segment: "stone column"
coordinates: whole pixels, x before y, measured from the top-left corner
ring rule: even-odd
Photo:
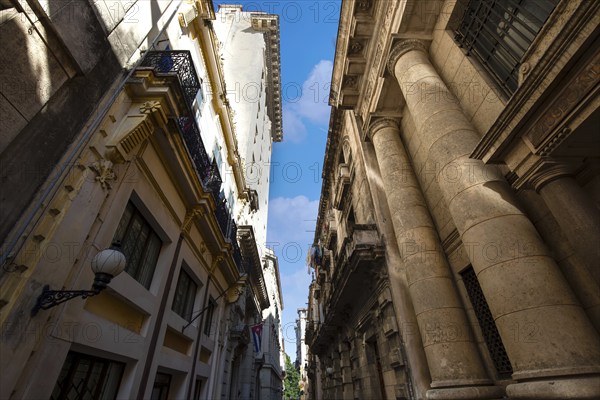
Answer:
[[[447,398],[478,399],[502,397],[502,389],[492,386],[485,386],[492,383],[486,373],[469,327],[465,311],[455,288],[451,271],[419,185],[401,140],[397,123],[390,119],[378,119],[369,127],[369,134],[374,146],[389,207],[396,238],[406,273],[409,290],[413,303],[432,379],[431,388],[426,397],[440,399]],[[461,333],[458,338],[455,334],[457,325]]]
[[[342,398],[350,400],[354,399],[351,365],[349,345],[345,340],[339,344],[340,358],[341,379],[343,387],[342,390],[343,394]]]
[[[590,197],[575,180],[566,166],[559,164],[554,164],[543,169],[532,178],[532,183],[550,210],[579,259],[586,267],[596,284],[600,286],[600,212]]]
[[[427,158],[434,163],[437,180],[454,222],[469,253],[470,259],[499,330],[514,370],[513,378],[521,382],[507,386],[508,396],[522,398],[590,398],[600,396],[600,386],[597,381],[600,370],[600,339],[529,219],[523,214],[511,189],[497,168],[469,158],[469,154],[479,140],[478,134],[464,114],[458,101],[451,93],[429,60],[425,44],[417,40],[403,40],[396,44],[391,52],[389,66],[399,84],[406,101],[406,108],[412,117]],[[535,326],[538,334],[526,340],[515,339],[515,329],[526,326]],[[568,375],[580,375],[569,379]]]

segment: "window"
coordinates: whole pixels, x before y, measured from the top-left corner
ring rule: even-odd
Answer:
[[[150,287],[159,253],[162,245],[162,241],[134,205],[129,202],[120,221],[113,240],[121,242],[122,250],[127,260],[127,265],[125,271],[141,284],[148,289]]]
[[[172,310],[188,321],[191,319],[198,286],[186,271],[182,267],[179,277],[173,301]]]
[[[69,352],[51,396],[51,400],[58,399],[63,399],[74,400],[83,399],[102,400],[115,399],[124,370],[125,364],[83,354],[75,352]]]
[[[510,378],[513,372],[512,367],[494,320],[473,268],[470,265],[465,271],[461,273],[465,287],[482,331],[483,336],[498,374],[499,378]]]
[[[151,396],[151,400],[168,400],[168,394],[170,387],[171,379],[171,375],[166,374],[162,373],[157,373],[154,383]]]
[[[219,172],[223,177],[222,164],[222,159],[220,151],[220,147],[216,142],[213,151],[213,161],[216,162]]]
[[[464,14],[457,30],[455,38],[466,51],[468,55],[473,55],[479,60],[497,82],[504,93],[509,96],[516,90],[518,82],[518,70],[522,58],[559,0],[497,0],[493,1],[463,0],[468,3]]]
[[[215,300],[211,297],[208,304],[206,312],[206,317],[204,327],[204,334],[210,337],[211,333],[212,324],[213,320],[214,312],[216,308],[216,304]]]
[[[194,400],[200,400],[201,395],[202,391],[202,380],[198,379],[196,381],[194,392]]]

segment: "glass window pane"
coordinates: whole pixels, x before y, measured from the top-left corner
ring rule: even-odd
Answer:
[[[122,217],[113,240],[120,240],[122,250],[126,257],[127,261],[127,265],[125,271],[147,288],[149,288],[154,272],[158,256],[162,243],[159,237],[131,202],[127,206]]]
[[[75,400],[92,399],[99,399],[114,400],[117,392],[124,369],[124,364],[97,357],[94,357],[70,351],[64,364],[52,394],[51,399],[70,399]]]
[[[144,287],[149,288],[154,274],[158,257],[162,243],[158,237],[153,233],[148,240],[147,247],[145,251],[145,256],[141,262],[138,277],[137,279]]]

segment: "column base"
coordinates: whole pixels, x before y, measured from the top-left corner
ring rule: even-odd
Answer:
[[[443,388],[435,389],[431,389],[427,391],[426,396],[427,400],[459,400],[482,399],[501,399],[505,397],[505,392],[502,387],[492,386],[472,386],[468,387]]]
[[[563,379],[558,378],[540,381],[534,381],[511,384],[507,386],[506,391],[510,399],[567,399],[587,399],[591,400],[600,398],[600,376],[595,375],[584,377],[574,377]]]

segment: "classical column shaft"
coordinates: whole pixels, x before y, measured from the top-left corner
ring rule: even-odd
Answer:
[[[600,212],[590,197],[570,175],[563,175],[554,179],[539,183],[536,188],[564,233],[578,257],[584,264],[598,286],[600,282]]]
[[[502,338],[514,370],[513,378],[520,379],[598,372],[600,364],[600,339],[529,219],[521,211],[511,189],[497,169],[468,156],[480,139],[474,128],[465,116],[459,103],[449,90],[430,62],[424,45],[417,41],[409,40],[398,43],[392,52],[390,66],[399,84],[428,160],[434,164],[438,183],[455,224],[460,234]],[[527,326],[535,327],[534,335],[524,340],[514,332]],[[524,395],[521,389],[508,387],[509,394]],[[558,397],[566,395],[557,392]]]
[[[445,387],[490,384],[471,334],[465,312],[453,283],[451,272],[420,188],[401,140],[398,127],[390,120],[378,120],[371,126],[370,133],[377,157],[392,219],[392,223],[406,272],[410,292],[414,306],[432,379],[432,387]]]

